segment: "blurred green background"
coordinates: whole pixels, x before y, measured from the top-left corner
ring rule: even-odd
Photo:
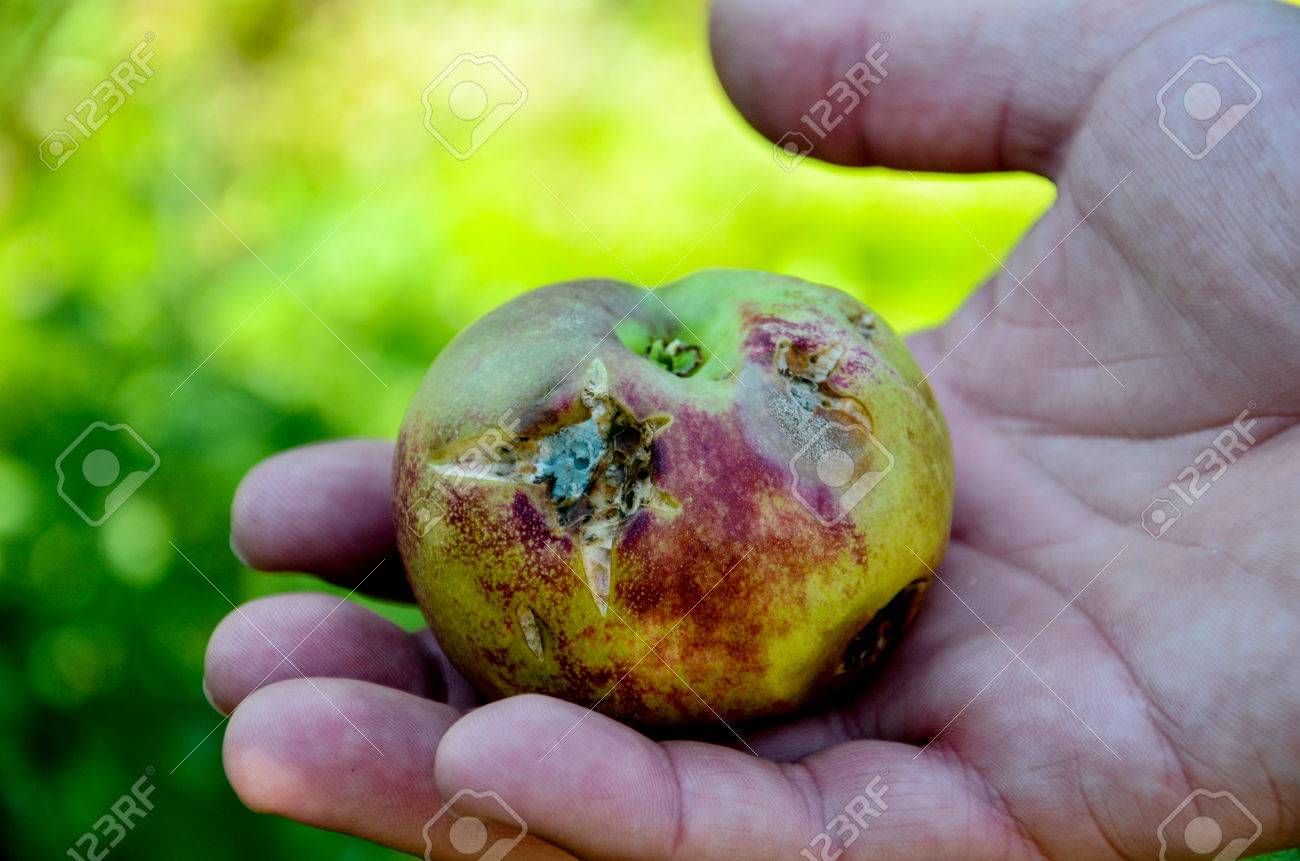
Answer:
[[[60,857],[149,768],[157,809],[113,851],[128,858],[390,857],[383,849],[245,811],[226,784],[220,763],[221,725],[199,689],[206,640],[230,606],[176,551],[173,543],[236,603],[275,591],[323,587],[304,577],[267,577],[243,569],[228,551],[228,505],[240,476],[259,459],[292,445],[346,435],[392,435],[424,369],[449,338],[479,315],[534,285],[591,274],[656,283],[710,265],[765,268],[837,285],[859,296],[904,330],[941,321],[996,264],[929,195],[939,197],[994,253],[1002,254],[1054,197],[1050,184],[1030,177],[937,178],[834,169],[808,161],[787,173],[729,106],[712,74],[699,2],[416,3],[79,1],[0,4],[0,72],[0,332],[0,795],[10,857]],[[422,90],[461,52],[497,55],[529,90],[526,102],[470,159],[454,159],[423,126]],[[129,424],[158,455],[161,466],[101,527],[89,526],[57,493],[56,459],[95,421]],[[88,137],[75,128],[84,109],[103,79],[136,51],[153,71]],[[421,622],[410,608],[376,605],[410,628]]]

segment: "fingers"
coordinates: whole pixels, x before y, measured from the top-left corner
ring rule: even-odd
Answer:
[[[437,744],[459,714],[452,707],[388,688],[359,681],[330,679],[297,679],[266,687],[246,699],[234,713],[224,739],[223,758],[230,783],[243,802],[256,811],[288,817],[308,825],[352,834],[420,857],[463,858],[466,836],[452,833],[453,816],[439,814],[444,804],[433,784]],[[572,857],[529,837],[511,852],[511,858],[555,859]],[[487,845],[516,836],[507,826],[490,824]],[[434,850],[426,857],[425,826],[433,819],[427,830]]]
[[[730,97],[751,124],[773,140],[795,131],[813,146],[812,155],[834,162],[941,171],[1027,170],[1050,176],[1093,90],[1128,46],[1154,24],[1151,4],[1110,3],[1099,6],[1078,2],[1019,3],[1009,0],[962,3],[948,0],[802,3],[797,0],[722,0],[713,5],[711,39],[717,72]],[[845,76],[859,61],[866,62],[871,78]],[[879,59],[883,74],[864,58],[878,40],[881,44],[872,59]]]
[[[467,787],[493,791],[526,822],[530,831],[583,857],[645,859],[737,859],[799,857],[806,847],[817,858],[822,844],[810,842],[838,815],[858,828],[860,843],[848,857],[1014,857],[1021,850],[992,803],[975,792],[970,776],[934,750],[916,758],[917,748],[886,742],[851,742],[794,763],[779,765],[738,750],[694,742],[655,743],[620,723],[572,704],[540,696],[523,696],[485,706],[462,719],[444,735],[435,770],[439,790],[446,795]],[[500,804],[486,800],[466,803],[467,810],[482,816],[495,816]]]
[[[378,440],[348,440],[302,447],[274,456],[255,467],[238,487],[232,509],[232,549],[248,566],[265,571],[307,571],[349,588],[361,583],[360,590],[382,597],[410,600],[411,596],[396,549],[392,515],[392,443]]]
[[[446,737],[436,774],[439,788],[449,793],[471,785],[495,791],[537,832],[585,857],[666,858],[674,857],[711,858],[728,849],[733,857],[775,857],[774,847],[789,847],[806,839],[808,812],[805,800],[773,764],[725,748],[686,742],[654,743],[624,725],[574,705],[538,696],[521,696],[489,705]],[[707,797],[736,817],[720,823],[698,819],[700,802]],[[747,811],[734,809],[745,797],[749,799]]]
[[[205,688],[215,708],[228,714],[253,692],[282,680],[306,677],[329,677],[362,680],[430,699],[451,699],[454,705],[468,706],[473,702],[467,685],[432,646],[432,639],[409,634],[390,622],[364,608],[330,595],[312,593],[274,596],[254,601],[232,612],[217,628],[209,643],[205,664]]]

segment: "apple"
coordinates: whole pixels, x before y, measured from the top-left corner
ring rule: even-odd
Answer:
[[[447,656],[487,698],[542,691],[648,728],[751,719],[796,711],[852,685],[881,658],[913,615],[947,544],[953,499],[952,445],[936,399],[900,338],[864,305],[838,290],[760,271],[705,271],[652,291],[611,280],[574,281],[531,291],[488,314],[456,337],[432,364],[403,422],[395,462],[395,510],[400,549],[416,597]]]

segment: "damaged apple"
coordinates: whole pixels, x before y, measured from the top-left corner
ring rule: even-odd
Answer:
[[[880,661],[914,613],[946,546],[954,490],[947,428],[927,383],[899,338],[855,299],[830,288],[759,272],[708,271],[652,291],[608,280],[571,282],[533,291],[485,316],[455,339],[434,362],[403,423],[396,460],[395,508],[401,552],[416,596],[449,659],[489,698],[530,691],[559,696],[643,726],[681,725],[716,719],[739,720],[790,712],[854,683]]]

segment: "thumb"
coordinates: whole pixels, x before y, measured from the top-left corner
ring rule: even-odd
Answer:
[[[803,134],[817,158],[844,164],[876,164],[895,168],[934,171],[1025,170],[1051,176],[1095,88],[1127,48],[1167,16],[1180,14],[1167,4],[1058,0],[1054,2],[910,0],[803,2],[796,0],[718,0],[711,11],[711,43],[718,75],[731,100],[757,129],[775,141],[788,132]],[[878,68],[874,79],[845,74],[863,60]]]

